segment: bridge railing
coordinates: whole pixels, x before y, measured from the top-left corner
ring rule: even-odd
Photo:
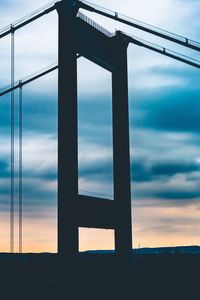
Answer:
[[[79,11],[77,15],[77,17],[78,17],[96,29],[104,34],[109,37],[113,37],[115,34],[116,33],[112,33],[97,23],[81,12]]]

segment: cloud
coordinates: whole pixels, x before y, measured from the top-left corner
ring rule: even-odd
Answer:
[[[132,180],[136,182],[139,182],[148,181],[152,180],[152,176],[150,168],[148,167],[148,163],[146,163],[142,160],[134,160],[133,162],[132,160],[131,166]]]
[[[158,163],[152,166],[151,171],[151,172],[153,176],[163,176],[161,175],[168,176],[172,176],[178,173],[178,174],[183,173],[188,173],[196,171],[200,171],[200,165],[196,162],[187,162],[183,161],[175,162],[169,162],[165,161],[165,162]]]
[[[187,89],[163,89],[159,91],[152,92],[152,91],[145,95],[140,93],[141,94],[135,94],[135,101],[131,109],[133,111],[131,114],[131,122],[132,126],[152,128],[159,130],[181,132],[199,132],[199,103],[198,101],[200,92],[199,89],[191,89],[190,89],[189,85]],[[140,119],[134,119],[134,109],[140,112]]]
[[[90,178],[90,180],[95,181],[97,181],[112,182],[113,178],[112,172],[113,172],[111,161],[100,161],[93,164],[89,163],[91,164],[85,165],[85,167],[84,168],[80,168],[79,175],[80,177],[84,177],[84,179]]]
[[[131,168],[132,172],[132,177],[133,181],[140,182],[145,181],[156,180],[156,179],[165,177],[167,181],[167,177],[171,177],[178,174],[185,174],[192,173],[196,171],[200,171],[200,167],[199,163],[191,161],[172,161],[168,160],[160,161],[153,161],[155,162],[149,161],[146,157],[146,161],[143,157],[143,159],[132,160]]]
[[[33,135],[33,132],[32,134],[24,136],[23,145],[23,200],[24,212],[32,211],[33,215],[37,212],[45,211],[49,207],[53,207],[56,211],[57,195],[57,161],[56,150],[57,146],[54,137],[50,135],[38,134]],[[10,141],[8,137],[5,137],[0,152],[1,157],[5,157],[5,160],[0,161],[0,211],[9,211],[10,195],[10,160],[8,156],[10,149]],[[16,146],[15,151],[15,199],[16,207],[18,204],[18,157],[17,153],[18,149]]]
[[[3,178],[7,176],[9,170],[8,169],[8,165],[6,161],[4,160],[0,160],[0,178]]]
[[[163,191],[155,192],[155,197],[161,199],[167,199],[171,200],[176,199],[181,200],[190,199],[199,198],[200,196],[200,192],[198,191],[189,191],[171,190],[169,191]]]
[[[133,183],[133,199],[160,199],[160,201],[167,200],[172,201],[171,205],[173,206],[173,200],[182,202],[179,205],[185,205],[184,202],[185,201],[194,199],[195,201],[199,201],[200,191],[199,181],[188,181],[186,174],[178,174],[174,176],[166,178],[157,178],[156,180],[149,182],[139,182]]]

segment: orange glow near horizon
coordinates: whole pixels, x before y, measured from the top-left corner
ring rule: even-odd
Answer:
[[[200,245],[200,213],[198,201],[196,204],[192,203],[185,206],[161,206],[137,207],[133,207],[132,219],[133,223],[133,234],[134,248],[141,247],[154,247],[175,246],[196,245]]]
[[[141,206],[133,206],[133,214],[132,218],[133,224],[133,248],[144,247],[154,247],[186,245],[200,245],[200,212],[198,204],[193,204],[185,206],[170,207],[152,206],[143,207]],[[23,252],[33,252],[37,253],[42,252],[57,252],[57,221],[56,214],[50,213],[50,216],[42,218],[28,218],[24,219],[23,242]],[[80,228],[79,231],[79,251],[94,250],[109,250],[114,249],[114,233],[112,230]],[[0,252],[9,252],[9,213],[1,213]],[[15,240],[15,252],[18,252],[18,238],[17,225],[16,223]]]
[[[99,229],[93,228],[79,228],[79,250],[81,251],[94,250],[113,250],[115,246],[114,245],[114,230]]]

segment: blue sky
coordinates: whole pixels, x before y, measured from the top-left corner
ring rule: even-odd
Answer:
[[[133,225],[133,238],[134,246],[157,246],[177,244],[199,244],[200,228],[199,220],[200,216],[200,164],[199,109],[200,83],[199,70],[193,68],[136,46],[130,45],[128,51],[130,124]],[[57,71],[24,87],[24,130],[23,150],[24,174],[24,246],[27,252],[33,250],[42,251],[56,251],[56,205],[57,127]],[[82,193],[100,193],[112,199],[112,148],[111,125],[111,74],[81,57],[78,62],[79,128],[79,187]],[[200,24],[199,16],[200,8],[197,1],[169,0],[157,1],[138,0],[112,1],[92,1],[95,3],[195,40],[200,40],[199,28]],[[16,61],[15,76],[17,80],[41,68],[57,61],[57,16],[55,11],[16,33]],[[1,140],[0,155],[0,199],[2,227],[0,249],[8,249],[8,235],[9,183],[9,96],[3,96],[0,103],[0,136]],[[22,16],[47,3],[46,1],[35,1],[13,0],[15,1],[0,1],[0,27],[4,27]],[[184,48],[98,16],[90,14],[88,15],[110,31],[119,29],[197,58],[199,54]],[[0,62],[1,86],[9,84],[10,69],[9,38],[5,38],[0,45]],[[84,250],[90,244],[84,230],[82,241]],[[108,248],[111,244],[109,235],[105,235],[104,246]],[[16,113],[18,96],[16,91]],[[100,246],[97,240],[96,245]]]

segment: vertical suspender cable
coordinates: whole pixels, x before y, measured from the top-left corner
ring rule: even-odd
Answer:
[[[10,173],[11,171],[10,182],[10,253],[14,252],[14,174],[15,176],[14,171],[15,171],[14,166],[14,128],[15,123],[14,108],[14,90],[11,91],[10,107],[11,121],[10,119],[11,125],[10,123],[11,129],[11,158],[10,156],[11,163],[11,168]],[[11,87],[14,87],[14,31],[12,25],[11,26]]]
[[[22,90],[22,86],[20,81],[19,84],[19,253],[22,253],[23,245],[22,236],[23,232],[22,229],[23,223],[22,216],[23,218],[22,212],[23,214],[22,192],[22,129],[23,123],[22,116],[23,118],[22,109],[22,96],[23,98]]]

